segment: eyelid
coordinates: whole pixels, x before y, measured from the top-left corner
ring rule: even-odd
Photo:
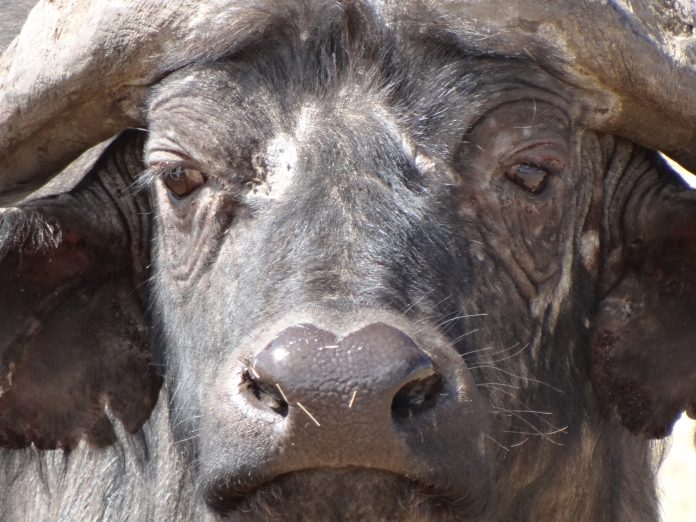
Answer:
[[[158,162],[158,163],[147,164],[147,168],[140,177],[139,184],[146,186],[151,186],[157,181],[165,178],[177,169],[185,169],[200,170],[193,166],[190,166],[184,163],[178,162]],[[209,179],[208,175],[201,171],[205,177]]]
[[[156,151],[149,153],[145,163],[147,168],[142,177],[142,184],[147,185],[152,185],[155,181],[163,178],[176,169],[197,170],[201,172],[208,182],[213,182],[219,187],[230,192],[237,192],[235,188],[227,179],[212,174],[191,158],[183,154],[173,151]]]
[[[506,151],[506,155],[514,155],[536,150],[541,148],[545,148],[556,151],[560,154],[565,155],[566,149],[565,145],[557,141],[550,140],[538,141],[531,141],[527,140],[518,143],[511,147]]]
[[[158,162],[148,166],[148,172],[152,175],[158,177],[165,176],[178,169],[189,170],[196,170],[203,171],[192,164],[184,162]]]
[[[548,170],[551,174],[560,175],[565,168],[566,148],[558,142],[548,141],[530,144],[523,144],[514,148],[506,155],[505,166],[509,167],[517,164],[524,163],[536,166]]]
[[[157,168],[158,165],[165,165],[180,166],[184,168],[198,168],[192,158],[181,152],[170,149],[151,149],[146,152],[146,160],[145,162],[148,169]]]

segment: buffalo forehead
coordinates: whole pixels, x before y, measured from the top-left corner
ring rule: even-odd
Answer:
[[[443,74],[433,73],[432,81],[427,87],[416,81],[397,99],[388,99],[388,88],[365,84],[361,78],[348,77],[317,92],[303,92],[292,84],[293,78],[286,78],[286,84],[278,86],[248,63],[231,62],[200,65],[190,70],[182,70],[160,86],[154,94],[149,110],[150,136],[147,152],[167,147],[170,142],[194,158],[207,172],[235,176],[234,182],[242,183],[255,177],[253,163],[254,155],[263,155],[268,165],[282,167],[287,174],[291,174],[303,147],[310,152],[315,143],[330,133],[357,133],[374,136],[380,135],[400,143],[403,151],[413,160],[416,146],[422,153],[437,155],[445,161],[454,159],[465,133],[482,118],[502,106],[515,102],[526,107],[516,110],[512,118],[499,109],[496,116],[501,129],[514,119],[516,128],[521,129],[520,113],[526,112],[530,124],[527,133],[544,126],[549,134],[566,132],[580,110],[574,105],[568,88],[533,65],[518,63],[508,64],[486,59],[465,63],[455,59],[455,67]]]

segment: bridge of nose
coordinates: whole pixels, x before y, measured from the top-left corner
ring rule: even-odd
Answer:
[[[301,408],[301,419],[326,428],[351,424],[372,424],[372,432],[380,432],[392,423],[391,410],[393,397],[406,383],[432,372],[432,361],[406,334],[383,323],[374,323],[366,326],[340,339],[330,332],[308,325],[298,325],[285,330],[252,360],[252,368],[263,382],[278,389],[291,408]]]

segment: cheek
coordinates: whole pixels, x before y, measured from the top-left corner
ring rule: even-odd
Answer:
[[[563,210],[562,198],[557,195],[544,194],[543,198],[536,199],[513,187],[511,191],[504,186],[503,190],[486,192],[477,202],[477,220],[485,242],[490,245],[499,258],[498,263],[515,265],[534,286],[548,280],[557,272],[564,251],[568,243],[565,236],[569,233],[567,223],[573,208]]]
[[[222,361],[226,361],[233,351],[229,325],[225,320],[225,310],[224,301],[218,293],[201,289],[185,294],[185,300],[174,288],[174,295],[171,291],[171,282],[165,277],[156,283],[160,289],[156,296],[154,315],[157,319],[158,329],[157,338],[163,346],[167,378],[176,388],[175,398],[173,408],[191,416],[204,405],[217,369]]]
[[[234,220],[237,208],[233,199],[227,195],[212,188],[205,187],[191,197],[173,202],[162,188],[158,188],[155,199],[157,218],[156,251],[158,269],[163,276],[164,287],[174,294],[186,295],[195,287],[209,268],[209,259],[216,259],[225,237]]]
[[[545,277],[549,275],[549,270],[565,247],[564,235],[565,229],[563,206],[561,198],[551,197],[541,201],[524,196],[506,198],[507,202],[501,215],[505,231],[509,235],[511,248],[516,253],[528,257],[532,266],[528,267],[530,274],[539,273],[539,277]],[[567,213],[571,213],[573,209],[567,209]]]
[[[472,252],[480,250],[480,255],[471,257],[477,261],[476,271],[488,274],[480,276],[488,287],[494,280],[498,285],[505,281],[505,287],[497,296],[504,295],[506,309],[515,303],[519,318],[529,314],[530,321],[539,315],[557,294],[556,289],[563,284],[570,269],[569,260],[573,255],[575,225],[573,221],[577,211],[571,187],[565,186],[560,178],[540,196],[531,196],[512,184],[506,184],[493,181],[489,190],[479,192],[467,200],[465,214],[470,225],[466,233],[475,243],[469,248]]]

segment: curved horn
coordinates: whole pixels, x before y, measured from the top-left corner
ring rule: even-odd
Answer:
[[[540,2],[533,0],[450,0],[438,8],[440,18],[450,27],[460,27],[454,34],[473,45],[484,45],[487,50],[505,55],[531,59],[553,74],[572,84],[597,93],[607,93],[612,97],[607,106],[595,108],[593,128],[625,137],[648,148],[661,150],[690,170],[696,169],[696,4],[687,0],[675,0],[671,9],[653,0],[617,0],[589,1],[555,0]]]
[[[233,51],[235,42],[243,41],[251,24],[235,23],[236,1],[199,2],[194,0],[123,0],[116,2],[81,0],[41,0],[31,12],[20,34],[0,58],[0,194],[7,200],[14,199],[35,189],[87,148],[127,127],[141,124],[140,108],[150,85],[169,72],[201,57]]]

